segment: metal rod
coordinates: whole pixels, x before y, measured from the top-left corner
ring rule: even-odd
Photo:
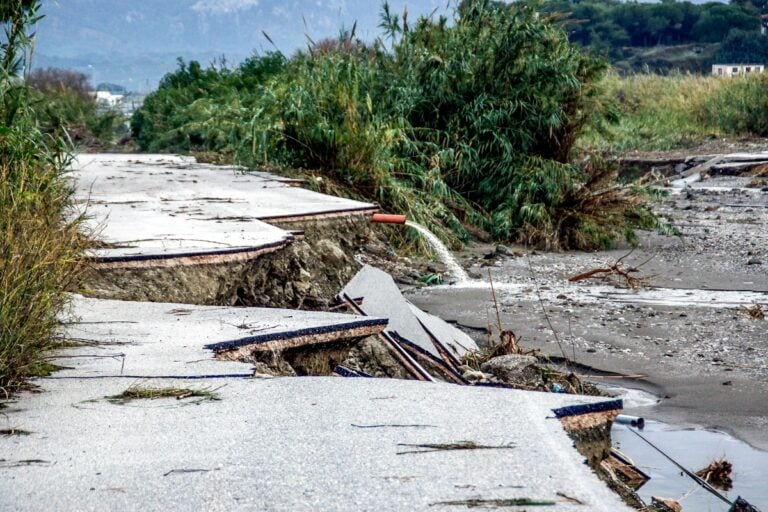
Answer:
[[[661,454],[702,487],[729,505],[733,506],[733,502],[724,496],[707,482],[694,473],[690,471],[673,459],[650,441],[633,429],[627,429],[636,435]]]

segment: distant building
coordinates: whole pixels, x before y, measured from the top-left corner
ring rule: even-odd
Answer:
[[[758,73],[763,73],[765,70],[765,66],[760,64],[716,64],[712,66],[712,75],[724,77],[743,76]]]
[[[111,107],[115,107],[119,105],[122,101],[124,94],[114,94],[108,91],[98,90],[96,93],[96,99],[98,103]]]

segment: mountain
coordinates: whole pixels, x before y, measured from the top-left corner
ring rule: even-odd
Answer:
[[[329,0],[43,0],[43,19],[37,28],[36,58],[35,65],[39,67],[55,66],[75,69],[90,75],[92,83],[109,82],[121,84],[130,90],[141,91],[155,87],[162,75],[176,68],[176,58],[193,59],[208,63],[224,55],[228,61],[237,63],[254,52],[262,52],[277,49],[288,55],[307,45],[307,35],[315,40],[336,36],[343,27],[350,29],[357,22],[356,36],[370,42],[380,34],[378,27],[381,4],[378,0],[361,1]],[[445,13],[447,0],[389,0],[393,12],[402,13],[407,6],[409,20],[432,12]],[[262,33],[267,32],[275,47]]]

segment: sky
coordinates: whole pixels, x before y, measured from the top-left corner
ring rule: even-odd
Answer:
[[[164,74],[175,69],[177,58],[196,59],[206,64],[225,56],[229,62],[237,63],[253,53],[278,49],[287,55],[307,46],[307,35],[314,40],[337,36],[342,27],[349,29],[357,22],[356,35],[366,41],[373,41],[380,33],[378,27],[381,1],[318,0],[43,0],[44,19],[38,25],[35,65],[39,67],[56,66],[76,69],[89,75],[94,85],[103,82],[117,83],[135,91],[151,90]],[[400,13],[407,8],[409,20],[433,12],[446,13],[450,0],[389,0],[393,11]],[[274,47],[264,35],[265,31],[274,42]]]

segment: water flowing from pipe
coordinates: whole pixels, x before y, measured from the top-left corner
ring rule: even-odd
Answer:
[[[433,250],[435,254],[442,262],[445,266],[449,275],[454,281],[456,285],[460,285],[465,284],[471,281],[470,277],[459,264],[450,251],[441,241],[436,235],[423,226],[411,221],[406,221],[406,225],[416,230],[423,235]]]

